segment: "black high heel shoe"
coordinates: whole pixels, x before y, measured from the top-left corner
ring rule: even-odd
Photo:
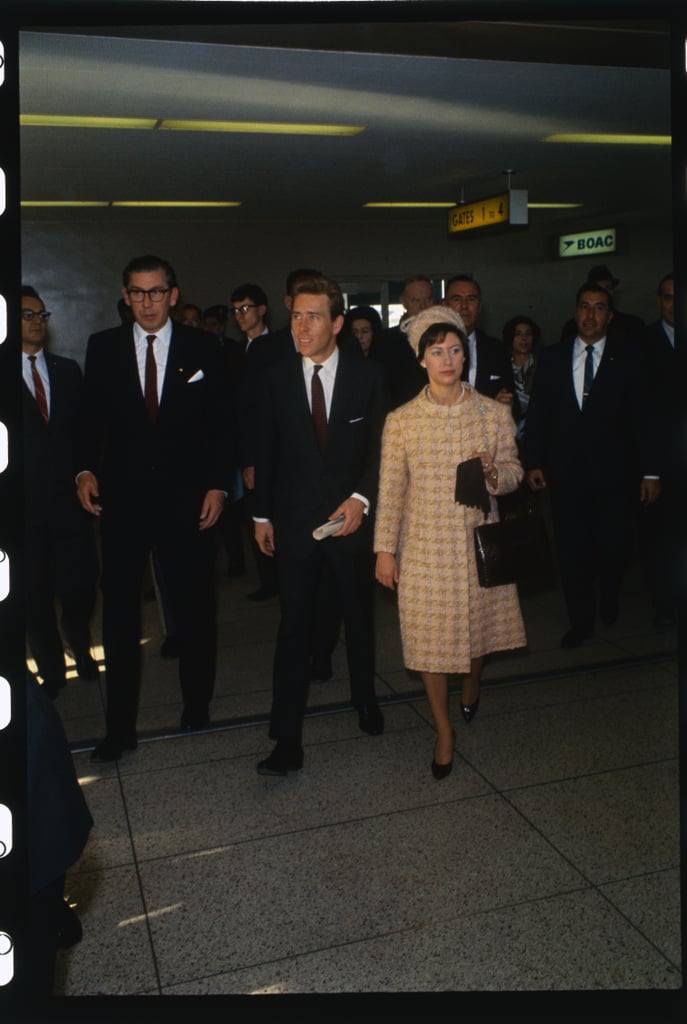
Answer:
[[[461,704],[461,711],[464,722],[469,723],[475,716],[479,707],[480,699],[478,695],[478,699],[469,705]]]
[[[451,773],[453,765],[453,758],[446,764],[439,764],[433,757],[431,765],[431,769],[432,775],[435,780],[439,781],[447,777]],[[452,729],[452,735],[454,746],[455,744],[455,730]]]

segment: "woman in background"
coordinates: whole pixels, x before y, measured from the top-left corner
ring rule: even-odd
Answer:
[[[359,306],[351,309],[345,314],[343,330],[356,338],[365,357],[375,357],[375,344],[378,340],[383,330],[382,320],[379,314],[372,306]]]
[[[536,367],[536,358],[534,351],[541,339],[541,330],[534,320],[527,315],[513,317],[504,325],[502,333],[503,342],[510,356],[516,391],[515,398],[518,410],[518,427],[517,436],[518,442],[522,439],[528,405],[533,386]]]

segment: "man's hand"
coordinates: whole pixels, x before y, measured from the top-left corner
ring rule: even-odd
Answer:
[[[223,491],[216,489],[211,489],[206,493],[201,510],[199,525],[199,530],[205,530],[210,528],[215,525],[221,514],[225,503],[225,496]]]
[[[247,490],[254,490],[254,478],[255,466],[248,466],[243,469],[242,476],[244,485]]]
[[[527,479],[528,486],[534,491],[544,490],[547,486],[546,478],[542,470],[538,468],[527,471]]]
[[[365,506],[363,502],[359,499],[354,497],[350,497],[343,502],[329,517],[329,521],[336,519],[342,514],[344,517],[344,522],[338,531],[330,536],[334,537],[340,537],[349,535],[357,531],[362,523]]]
[[[79,474],[77,482],[77,498],[84,509],[95,516],[99,516],[102,510],[102,507],[99,500],[98,485],[95,475],[89,471],[85,471]]]
[[[660,480],[656,479],[650,479],[644,478],[641,483],[640,492],[640,502],[643,504],[652,504],[657,500],[661,492],[661,487]]]
[[[513,401],[514,396],[512,392],[509,391],[505,388],[501,388],[499,392],[495,395],[495,400],[503,404],[511,406]]]
[[[275,552],[273,524],[269,521],[265,522],[254,522],[255,532],[255,539],[261,552],[269,557],[273,557]]]
[[[382,585],[392,590],[394,590],[399,580],[398,564],[394,555],[387,552],[378,552],[376,558],[375,577]]]

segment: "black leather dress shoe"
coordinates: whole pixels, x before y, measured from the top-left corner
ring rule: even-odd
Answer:
[[[59,915],[59,927],[56,940],[58,948],[63,949],[69,948],[81,941],[83,934],[82,926],[78,916],[71,906],[68,899],[65,898]]]
[[[90,760],[94,762],[103,763],[119,760],[125,750],[130,751],[136,749],[138,741],[134,738],[127,741],[120,741],[107,736],[97,744],[91,753]]]
[[[366,733],[370,735],[381,735],[384,731],[384,719],[381,711],[379,707],[376,703],[368,703],[370,704],[354,705],[359,717],[359,728]]]
[[[161,657],[167,659],[175,659],[179,657],[179,641],[177,637],[172,634],[165,637],[161,646],[160,653]]]
[[[180,722],[180,731],[197,731],[207,727],[210,723],[209,713],[207,709],[183,709]]]
[[[592,637],[593,633],[576,628],[572,628],[561,638],[560,647],[563,649],[573,649],[581,646],[585,639]]]
[[[290,741],[278,740],[273,750],[269,756],[257,764],[257,772],[262,775],[285,776],[289,773],[301,770],[303,766],[303,750],[300,745]]]
[[[42,684],[44,691],[50,699],[54,701],[58,696],[62,689],[64,689],[66,685],[66,681],[63,677],[62,679],[45,679]]]
[[[322,683],[331,680],[333,674],[332,669],[331,662],[312,662],[309,669],[307,681],[311,683]]]
[[[77,674],[80,680],[94,682],[99,680],[99,670],[97,661],[93,658],[89,651],[75,656],[75,665]]]

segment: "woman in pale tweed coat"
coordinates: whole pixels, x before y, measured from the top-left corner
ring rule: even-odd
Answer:
[[[452,768],[455,737],[448,715],[448,674],[463,674],[461,701],[463,718],[469,722],[477,711],[483,656],[490,652],[524,646],[526,639],[515,585],[482,589],[477,578],[473,533],[485,516],[480,508],[456,502],[456,471],[458,464],[476,457],[481,460],[492,522],[499,519],[495,497],[515,490],[523,475],[515,443],[515,425],[509,407],[479,394],[460,378],[469,348],[460,317],[447,307],[433,307],[417,315],[409,325],[408,335],[422,365],[427,369],[429,384],[416,398],[388,415],[384,431],[374,549],[377,554],[376,578],[392,590],[398,585],[398,600],[405,665],[421,674],[437,733],[431,768],[435,779],[445,778]]]

